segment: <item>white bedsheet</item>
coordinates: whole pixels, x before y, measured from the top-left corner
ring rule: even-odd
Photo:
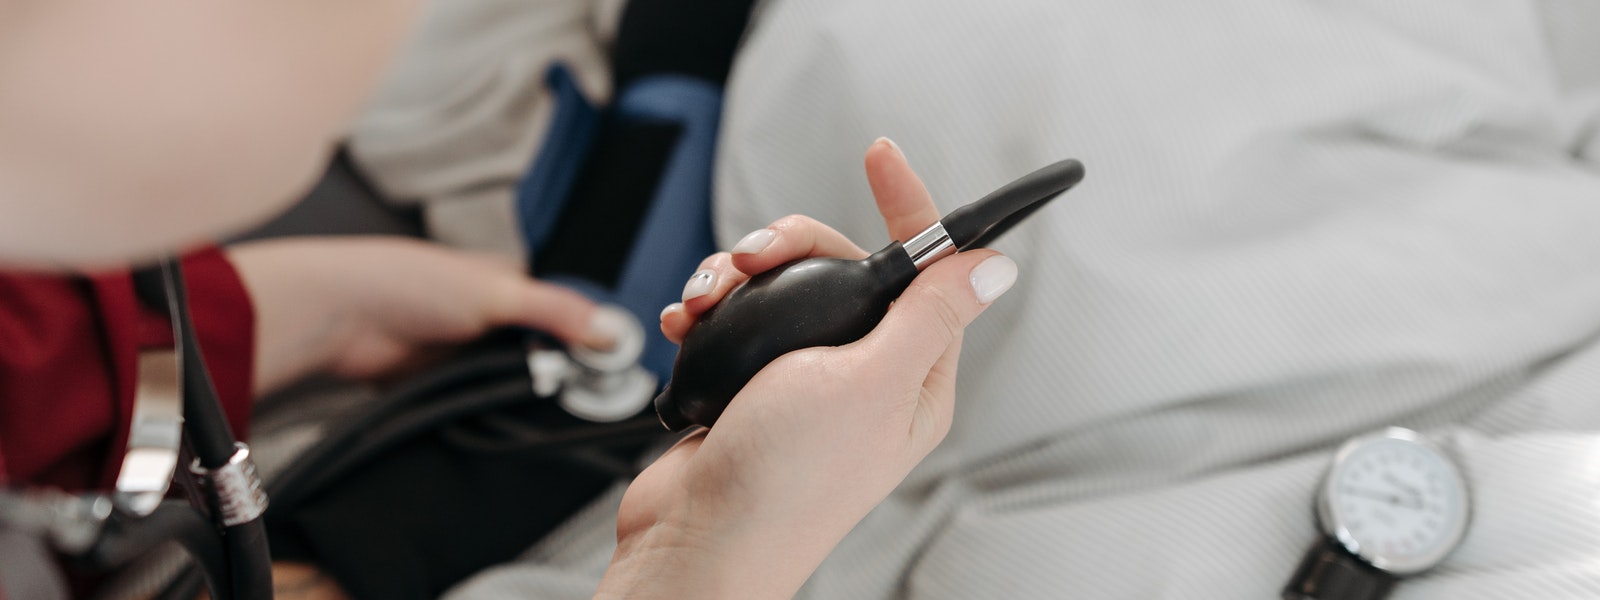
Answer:
[[[736,67],[718,167],[718,233],[726,244],[788,212],[810,213],[871,247],[885,242],[860,167],[860,153],[879,134],[899,141],[946,211],[1055,158],[1078,157],[1089,166],[1086,182],[998,244],[1021,263],[1022,279],[967,335],[955,428],[944,445],[823,564],[801,596],[832,598],[1274,598],[1313,536],[1311,491],[1332,447],[1348,436],[1396,423],[1445,435],[1469,471],[1480,506],[1465,543],[1440,569],[1400,585],[1394,598],[1600,598],[1600,138],[1600,5],[1583,0],[1306,0],[937,2],[930,0],[787,0],[769,2]],[[516,564],[484,574],[454,591],[455,598],[586,597],[610,555],[615,493]]]

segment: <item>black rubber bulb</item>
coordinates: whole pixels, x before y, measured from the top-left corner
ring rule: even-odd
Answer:
[[[658,415],[668,430],[679,431],[696,424],[711,427],[738,391],[766,365],[786,353],[808,347],[845,345],[862,338],[880,323],[893,301],[912,283],[920,269],[956,251],[987,244],[1055,196],[1075,185],[1084,175],[1080,162],[1067,159],[1031,173],[982,199],[957,210],[906,243],[895,242],[865,259],[810,258],[788,263],[755,276],[703,314],[686,336],[676,359],[671,384],[654,400]]]

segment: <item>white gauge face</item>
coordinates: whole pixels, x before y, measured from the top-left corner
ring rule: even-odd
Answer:
[[[1378,435],[1353,440],[1342,449],[1325,483],[1319,507],[1325,528],[1349,550],[1377,567],[1399,574],[1415,573],[1434,566],[1456,546],[1465,530],[1469,510],[1466,484],[1455,465],[1440,451],[1408,430],[1392,429]]]

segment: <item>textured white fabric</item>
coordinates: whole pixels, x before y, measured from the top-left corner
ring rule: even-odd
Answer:
[[[597,29],[617,17],[616,3],[605,0],[447,0],[427,2],[419,27],[377,95],[352,127],[348,143],[353,156],[388,199],[403,203],[423,203],[431,237],[457,245],[520,257],[523,250],[512,207],[514,187],[527,169],[546,128],[553,106],[544,87],[544,74],[552,62],[559,60],[569,64],[592,98],[609,95],[609,71]]]
[[[1405,425],[1446,434],[1470,473],[1480,506],[1465,544],[1442,568],[1401,585],[1395,598],[1600,598],[1600,349],[1600,54],[1596,4],[1569,0],[1351,0],[1079,1],[786,0],[769,2],[733,76],[718,168],[718,235],[726,244],[786,213],[810,213],[872,248],[886,242],[861,173],[860,153],[880,134],[899,141],[946,211],[1052,160],[1078,156],[1089,166],[1086,181],[998,244],[1022,265],[1021,280],[966,335],[955,427],[946,443],[823,564],[801,595],[822,598],[1273,598],[1313,536],[1311,488],[1339,440],[1387,425]],[[457,590],[456,598],[579,597],[597,581],[611,547],[549,542],[523,564],[491,572]],[[599,508],[568,527],[610,533],[609,515]]]

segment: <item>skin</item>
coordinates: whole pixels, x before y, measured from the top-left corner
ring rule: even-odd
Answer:
[[[399,44],[415,12],[417,0],[350,0],[339,2],[223,2],[192,0],[123,3],[100,0],[0,0],[0,266],[72,272],[116,267],[208,242],[267,218],[302,194]],[[969,280],[974,267],[996,254],[979,250],[943,260],[922,273],[873,332],[853,345],[796,351],[769,365],[734,399],[714,430],[692,433],[640,476],[628,490],[619,516],[617,552],[597,594],[601,597],[777,598],[792,595],[834,545],[944,437],[950,425],[960,333],[983,309]],[[319,370],[366,378],[401,369],[436,347],[473,338],[493,326],[514,324],[545,328],[572,343],[607,344],[586,328],[593,306],[577,296],[522,278],[517,269],[443,248],[405,241],[311,239],[246,245],[228,251],[254,301],[258,322],[256,375],[262,391]],[[801,256],[862,256],[866,253],[832,230],[801,216],[775,222],[775,242],[757,254],[712,256],[706,264],[719,273],[712,292],[664,312],[662,330],[677,340],[697,316],[750,274]],[[878,142],[867,152],[867,175],[891,234],[902,239],[938,218],[925,189],[892,143]]]
[[[205,0],[110,1],[106,0],[0,0],[0,203],[0,262],[37,267],[104,267],[203,242],[261,221],[295,201],[315,180],[346,123],[357,113],[412,24],[418,0],[348,0],[337,2],[216,2]]]
[[[404,39],[417,8],[417,0],[353,0],[346,2],[215,2],[197,0],[127,3],[96,1],[0,0],[0,193],[0,265],[16,268],[77,271],[113,268],[203,243],[266,219],[300,197],[325,164],[330,151]],[[468,340],[495,326],[522,325],[547,330],[570,343],[606,347],[611,340],[586,331],[593,305],[578,295],[525,278],[513,267],[444,248],[395,239],[300,239],[237,246],[228,252],[254,301],[258,322],[256,388],[264,393],[310,373],[327,371],[354,377],[375,377],[404,367],[439,345]]]
[[[604,348],[612,341],[602,333],[589,332],[587,325],[594,311],[594,304],[570,289],[529,279],[518,266],[491,256],[454,251],[421,241],[399,238],[373,237],[275,240],[241,245],[228,250],[229,258],[240,274],[256,306],[257,332],[255,382],[258,392],[267,392],[321,370],[354,379],[380,378],[420,362],[453,343],[472,339],[497,326],[520,326],[545,331],[573,343]]]
[[[843,347],[804,349],[785,355],[761,371],[732,401],[714,428],[689,435],[640,475],[625,494],[619,513],[618,548],[597,597],[785,598],[793,595],[841,538],[893,489],[948,433],[953,410],[955,377],[963,330],[988,306],[977,299],[969,279],[972,269],[998,253],[977,249],[941,261],[922,272],[868,337]],[[838,233],[808,218],[793,215],[768,226],[779,233],[768,247],[754,254],[715,254],[702,265],[718,272],[713,292],[663,312],[662,331],[680,342],[693,320],[749,276],[794,259],[812,256],[864,257],[868,254]],[[926,190],[894,145],[881,141],[867,151],[867,174],[891,236],[904,240],[940,217]]]

